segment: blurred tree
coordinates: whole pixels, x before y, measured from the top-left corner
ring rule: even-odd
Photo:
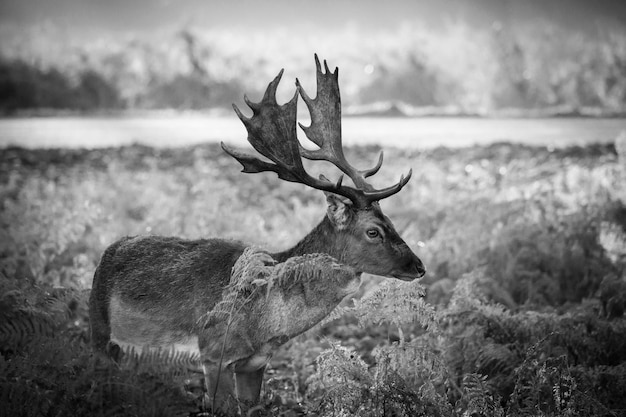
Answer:
[[[442,95],[442,90],[450,86],[441,80],[441,75],[431,69],[422,57],[415,51],[402,58],[401,62],[390,65],[386,63],[380,63],[376,66],[377,70],[376,75],[372,82],[363,88],[359,96],[362,103],[368,103],[384,101],[390,101],[401,102],[417,106],[432,106],[448,104],[447,96]]]
[[[0,110],[7,112],[12,112],[19,109],[42,108],[68,108],[72,107],[68,93],[71,89],[68,80],[57,69],[40,70],[20,60],[0,60]]]
[[[527,52],[522,44],[510,30],[506,31],[499,27],[493,31],[492,37],[493,41],[492,46],[499,65],[494,81],[495,85],[492,98],[495,108],[530,108],[545,105],[538,94],[531,78],[528,68],[528,62]]]
[[[123,103],[116,88],[108,82],[99,74],[93,70],[87,70],[79,74],[79,80],[77,85],[73,86],[68,77],[55,68],[44,70],[19,60],[0,60],[0,111],[9,113],[23,109],[74,109],[89,110],[118,108],[123,107]]]
[[[123,107],[123,103],[117,90],[99,74],[92,70],[87,70],[80,74],[80,81],[78,86],[74,89],[76,102],[72,107],[85,110],[96,109],[111,109]]]

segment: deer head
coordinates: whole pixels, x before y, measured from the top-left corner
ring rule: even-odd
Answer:
[[[292,99],[283,105],[278,105],[275,94],[284,70],[269,84],[261,101],[256,104],[244,96],[245,103],[251,108],[253,115],[248,118],[233,104],[234,109],[248,131],[248,140],[255,150],[270,161],[241,152],[222,143],[222,148],[242,164],[244,173],[275,172],[281,180],[300,183],[325,192],[328,204],[327,216],[318,227],[293,249],[286,252],[290,255],[315,252],[328,253],[343,263],[351,266],[358,272],[365,272],[407,280],[423,276],[425,272],[422,262],[411,250],[398,234],[389,218],[382,213],[378,201],[398,193],[409,181],[412,171],[401,177],[398,183],[384,189],[376,189],[365,179],[377,173],[383,162],[382,151],[376,165],[371,169],[359,170],[348,163],[343,153],[341,131],[341,109],[337,67],[332,73],[324,60],[324,72],[316,54],[315,59],[317,71],[317,94],[314,99],[310,98],[296,79],[296,91]],[[329,161],[343,173],[337,181],[332,182],[322,175],[318,179],[307,174],[302,161],[303,157],[310,160]],[[297,138],[296,117],[298,96],[302,97],[311,115],[311,124],[307,127],[299,124],[309,140],[319,147],[314,150],[304,149]],[[354,187],[343,184],[344,173],[352,180]]]

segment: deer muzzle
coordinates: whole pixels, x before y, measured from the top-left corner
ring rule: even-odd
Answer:
[[[426,272],[425,267],[423,263],[409,248],[405,256],[406,261],[398,268],[392,271],[391,275],[395,278],[405,281],[410,281],[424,276]]]

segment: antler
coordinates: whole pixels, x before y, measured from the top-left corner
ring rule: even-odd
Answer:
[[[288,181],[302,183],[316,189],[335,193],[346,197],[354,201],[358,200],[358,191],[341,185],[340,181],[334,184],[326,179],[317,179],[309,175],[304,169],[299,151],[296,131],[297,91],[290,101],[281,106],[276,102],[276,90],[282,76],[283,70],[277,76],[269,85],[260,103],[253,103],[244,95],[245,102],[253,110],[253,116],[248,118],[243,115],[236,105],[233,105],[234,110],[246,127],[248,134],[248,140],[259,153],[272,161],[273,163],[261,160],[255,156],[241,152],[221,143],[223,149],[242,164],[244,173],[256,173],[268,171],[276,172],[281,179]]]
[[[344,173],[348,175],[358,189],[363,191],[363,199],[366,204],[386,198],[400,191],[409,180],[412,174],[412,169],[405,179],[403,175],[399,182],[393,186],[380,190],[376,190],[364,179],[377,173],[383,163],[383,152],[381,152],[377,165],[369,170],[358,170],[348,163],[343,153],[341,133],[341,113],[340,96],[338,82],[338,67],[331,73],[325,60],[324,63],[325,72],[322,71],[319,59],[315,54],[317,81],[317,94],[315,99],[310,98],[296,79],[297,89],[308,107],[311,117],[311,125],[306,127],[299,123],[309,140],[316,144],[321,149],[312,151],[304,148],[300,145],[300,154],[304,157],[311,160],[325,160],[331,162]]]
[[[247,118],[241,113],[237,106],[233,105],[235,111],[246,127],[248,134],[248,140],[258,152],[273,162],[268,162],[229,147],[222,142],[222,148],[241,163],[246,173],[273,171],[283,180],[302,183],[311,187],[347,197],[360,208],[365,208],[374,202],[388,197],[400,191],[411,177],[412,170],[396,184],[381,190],[376,190],[364,179],[374,174],[380,169],[383,159],[382,151],[376,166],[368,170],[359,171],[348,163],[343,153],[341,138],[341,112],[338,82],[338,68],[332,74],[324,61],[325,73],[323,73],[317,55],[315,55],[317,74],[317,97],[311,100],[296,79],[297,92],[290,101],[281,106],[276,102],[276,90],[282,76],[283,69],[269,85],[260,103],[253,103],[244,95],[245,102],[253,111],[252,118]],[[334,184],[321,175],[319,179],[311,177],[304,169],[301,157],[313,160],[324,160],[330,162],[351,178],[357,188],[342,185],[343,175]],[[299,93],[302,97],[311,113],[311,125],[307,127],[299,124],[309,139],[318,146],[319,150],[308,150],[302,147],[297,138],[296,127],[297,98]]]

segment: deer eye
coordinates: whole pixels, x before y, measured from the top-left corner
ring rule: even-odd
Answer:
[[[379,238],[381,235],[378,229],[368,229],[366,232],[368,238],[373,239]]]

